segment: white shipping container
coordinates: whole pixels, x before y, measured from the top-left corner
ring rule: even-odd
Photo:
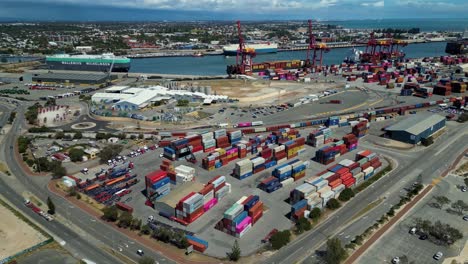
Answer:
[[[357,174],[353,176],[356,180],[361,179],[365,176],[363,172],[361,172],[357,173]]]
[[[327,185],[328,186],[325,186],[317,190],[317,193],[321,194],[320,195],[320,197],[323,197],[324,194],[330,191],[331,191],[331,187]]]
[[[344,166],[344,167],[348,167],[355,163],[355,162],[349,159],[345,159],[341,161],[337,164]]]
[[[266,132],[266,127],[255,127],[254,130],[254,132]]]
[[[193,168],[188,166],[182,165],[180,165],[176,167],[175,168],[176,175],[177,174],[189,176],[193,176],[195,173],[195,168]]]
[[[308,199],[313,199],[320,198],[320,197],[319,193],[318,193],[314,191],[314,192],[309,193],[305,198]]]
[[[242,204],[242,202],[244,202],[248,197],[249,196],[245,196],[241,197],[238,201],[235,202],[238,204]]]
[[[244,235],[251,229],[252,225],[251,223],[240,233],[236,233],[236,237],[240,238]]]
[[[327,172],[322,175],[321,176],[322,179],[327,179],[333,176],[334,175],[336,174],[333,172]]]
[[[228,193],[231,193],[232,187],[231,189],[231,184],[226,182],[226,185],[224,185],[228,187]]]
[[[287,162],[287,158],[282,158],[284,159],[281,159],[277,161],[277,165],[279,165],[283,164]]]
[[[363,171],[365,176],[366,176],[373,172],[374,169],[372,168],[374,167],[370,167],[368,168]]]
[[[283,187],[288,185],[294,183],[294,179],[292,178],[288,178],[288,179],[281,181],[281,183]]]
[[[273,152],[276,152],[274,153],[279,152],[285,150],[285,145],[280,145],[282,146],[275,147],[273,150]]]

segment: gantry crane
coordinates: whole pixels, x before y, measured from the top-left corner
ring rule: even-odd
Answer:
[[[237,51],[236,60],[236,65],[228,66],[227,71],[228,75],[235,74],[239,74],[252,75],[252,69],[253,59],[256,55],[255,49],[246,47],[242,34],[241,25],[240,21],[237,21],[237,29],[239,44]]]
[[[307,50],[306,67],[310,67],[311,69],[320,70],[322,69],[323,59],[323,53],[327,53],[331,50],[323,43],[317,43],[315,37],[312,32],[312,20],[308,20],[309,45]],[[311,54],[313,50],[312,60],[311,58]]]

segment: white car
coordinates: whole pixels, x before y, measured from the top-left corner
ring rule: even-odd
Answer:
[[[391,262],[393,264],[399,264],[400,262],[400,261],[399,257],[394,257]]]
[[[144,254],[144,252],[140,249],[138,249],[136,253],[141,256],[145,255]]]
[[[158,156],[161,158],[165,155],[162,153]]]
[[[443,256],[443,253],[442,252],[438,252],[432,257],[436,260],[440,260]]]

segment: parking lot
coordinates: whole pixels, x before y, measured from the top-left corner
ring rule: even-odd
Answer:
[[[459,200],[463,200],[466,204],[468,201],[467,192],[461,192],[459,187],[463,182],[461,177],[449,175],[440,182],[427,197],[424,198],[403,220],[376,243],[360,258],[359,263],[369,264],[380,263],[391,263],[392,258],[396,257],[408,259],[408,263],[441,263],[446,258],[458,256],[462,250],[468,236],[468,227],[467,222],[463,220],[461,216],[449,213],[445,209],[451,206],[447,205],[442,209],[435,208],[430,205],[434,201],[433,196],[445,196],[453,202]],[[449,247],[435,244],[428,240],[420,240],[420,234],[410,234],[410,229],[414,226],[413,219],[420,218],[433,222],[438,221],[448,224],[462,232],[464,237]],[[438,261],[432,257],[438,252],[443,252],[443,257]]]

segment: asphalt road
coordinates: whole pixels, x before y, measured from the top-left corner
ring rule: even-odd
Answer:
[[[0,153],[14,175],[14,180],[18,180],[22,188],[26,189],[44,202],[49,195],[55,203],[57,214],[67,220],[63,221],[55,220],[48,223],[38,215],[34,213],[23,205],[23,197],[17,193],[9,185],[12,180],[6,180],[0,179],[0,192],[11,202],[24,213],[29,217],[38,221],[43,221],[43,226],[58,237],[65,242],[65,248],[72,252],[75,257],[82,258],[86,258],[98,263],[119,263],[120,261],[99,248],[104,247],[110,248],[136,261],[140,258],[136,253],[137,249],[142,249],[146,256],[152,257],[160,263],[176,263],[134,241],[129,240],[129,238],[114,229],[108,225],[91,217],[62,198],[52,193],[47,189],[48,177],[28,177],[22,170],[14,158],[14,143],[21,126],[24,122],[23,109],[19,108],[17,117],[10,131],[6,136],[0,147]]]
[[[316,263],[316,250],[321,248],[328,238],[338,235],[344,244],[349,242],[357,235],[361,234],[368,227],[374,224],[376,220],[400,199],[399,194],[405,187],[410,185],[418,179],[418,175],[422,175],[423,184],[430,184],[434,178],[439,177],[441,172],[461,153],[466,149],[468,140],[467,132],[468,124],[463,124],[450,130],[443,135],[429,148],[419,152],[404,152],[400,153],[394,150],[387,150],[364,143],[364,146],[372,150],[389,156],[398,162],[398,166],[394,172],[381,179],[359,194],[330,218],[311,231],[280,250],[264,262],[269,264],[280,263],[295,263],[299,261],[306,263]],[[371,211],[371,213],[353,223],[348,223],[353,216],[364,208],[371,202],[385,197],[385,202],[381,203]]]

